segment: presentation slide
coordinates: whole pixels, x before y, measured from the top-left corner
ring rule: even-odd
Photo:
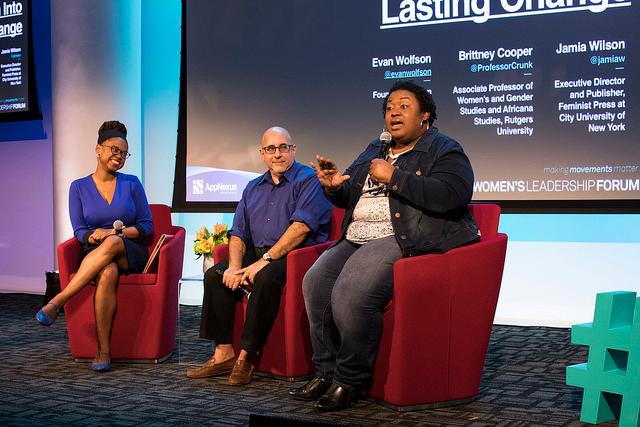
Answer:
[[[382,102],[390,87],[399,80],[412,80],[430,90],[436,102],[438,118],[433,126],[463,144],[475,171],[474,201],[531,201],[640,200],[639,83],[640,0],[382,0],[340,1],[280,0],[255,2],[186,1],[187,136],[186,201],[230,202],[239,200],[247,182],[265,170],[258,151],[263,130],[277,124],[291,131],[298,161],[308,164],[318,153],[335,160],[342,170],[383,130]]]
[[[15,0],[11,1],[0,1],[0,120],[3,114],[24,112],[29,111],[29,81],[28,68],[29,54],[28,1]]]

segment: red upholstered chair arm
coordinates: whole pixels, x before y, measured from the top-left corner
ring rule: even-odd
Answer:
[[[498,233],[491,238],[483,239],[478,243],[456,249],[450,253],[448,261],[451,270],[449,274],[451,286],[450,291],[451,337],[450,344],[450,369],[457,374],[451,379],[451,389],[454,390],[466,387],[464,378],[476,378],[475,390],[470,389],[469,392],[476,393],[480,383],[482,370],[492,328],[499,294],[505,260],[507,241],[507,235]]]
[[[507,237],[503,234],[498,234],[492,238],[484,239],[477,243],[452,250],[447,254],[447,262],[450,269],[448,274],[450,283],[456,285],[451,288],[449,293],[451,314],[455,321],[467,328],[491,328],[501,280],[506,250]]]
[[[299,248],[291,251],[287,256],[287,275],[283,298],[285,303],[280,306],[284,311],[284,329],[285,347],[288,351],[287,363],[291,365],[300,366],[308,364],[312,352],[309,339],[309,324],[307,318],[302,287],[303,278],[306,273],[324,251],[330,246],[329,242],[321,244]]]
[[[499,289],[489,289],[490,283],[500,283],[504,263],[507,239],[506,234],[498,234],[494,238],[484,239],[480,242],[454,249],[444,254],[434,254],[400,259],[394,266],[394,304],[413,313],[422,313],[427,317],[426,322],[446,323],[445,328],[449,327],[447,319],[453,317],[460,319],[466,326],[473,328],[481,322],[483,326],[491,325]],[[420,329],[425,325],[422,321],[418,324],[407,324],[407,328]],[[485,311],[491,306],[491,315]]]
[[[296,249],[290,252],[287,256],[287,280],[286,278],[287,287],[286,291],[292,296],[296,294],[302,295],[302,287],[301,289],[302,280],[305,274],[323,252],[330,246],[331,242],[324,243]],[[289,286],[292,284],[299,284],[296,286]]]
[[[71,274],[76,272],[79,266],[79,261],[81,249],[81,245],[74,236],[64,242],[60,243],[57,248],[59,272],[61,284],[64,286],[69,282]]]
[[[300,248],[291,251],[287,256],[287,279],[299,278],[302,279],[302,278],[306,272],[322,253],[328,249],[328,247],[334,242],[327,242],[319,244]]]
[[[229,256],[229,246],[228,244],[225,244],[214,247],[214,253],[213,251],[214,259],[215,263],[218,263],[224,260],[227,260]]]
[[[449,271],[448,254],[430,254],[400,259],[394,265],[394,280],[393,299],[391,303],[395,309],[394,323],[397,330],[404,330],[402,335],[394,338],[393,346],[411,349],[411,353],[423,353],[418,347],[422,347],[426,350],[435,343],[446,343],[449,330]],[[413,341],[415,337],[422,337],[418,342]],[[407,339],[407,342],[398,342],[397,339]]]
[[[175,341],[175,327],[177,323],[178,303],[179,295],[179,287],[178,283],[181,278],[185,239],[185,230],[181,227],[172,226],[171,229],[172,236],[165,241],[159,252],[158,266],[155,286],[149,287],[149,295],[154,303],[154,307],[150,312],[154,314],[159,330],[164,332],[158,336],[162,336],[162,343],[168,348],[172,348]]]
[[[396,328],[404,331],[400,336],[408,342],[400,342],[395,336],[393,346],[407,346],[416,357],[423,358],[421,363],[429,363],[441,369],[448,369],[451,376],[449,388],[455,391],[457,378],[473,377],[475,372],[481,372],[493,322],[505,258],[507,238],[506,234],[498,234],[492,238],[484,239],[477,243],[457,248],[443,254],[426,255],[399,260],[394,266],[394,299]]]
[[[483,238],[494,238],[498,231],[501,209],[499,205],[495,204],[489,204],[473,203],[468,205],[470,210],[480,229]]]
[[[172,229],[173,235],[168,235],[159,252],[157,278],[156,286],[175,286],[180,279],[181,273],[181,265],[183,258],[184,252],[185,232],[184,228],[173,226]]]

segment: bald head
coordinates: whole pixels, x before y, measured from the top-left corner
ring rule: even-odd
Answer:
[[[283,138],[287,141],[286,144],[291,144],[292,139],[288,131],[284,128],[278,126],[274,126],[266,130],[263,135],[262,140],[262,147],[270,144],[265,144],[265,140],[275,137],[279,139]]]
[[[279,183],[279,178],[293,165],[295,158],[295,146],[292,142],[290,134],[285,128],[275,126],[266,130],[262,138],[260,151],[264,162],[268,168],[275,183]]]

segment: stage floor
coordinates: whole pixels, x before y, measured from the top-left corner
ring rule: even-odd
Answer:
[[[87,363],[77,363],[71,360],[63,314],[51,328],[39,326],[33,318],[42,303],[42,296],[3,293],[0,297],[0,320],[2,327],[0,339],[0,387],[3,393],[0,402],[0,424],[9,425],[248,425],[250,414],[268,415],[283,420],[330,423],[336,425],[469,426],[580,426],[579,418],[582,390],[565,385],[565,366],[587,361],[587,348],[570,344],[570,329],[544,327],[494,326],[480,394],[476,400],[465,405],[412,412],[397,412],[368,401],[360,401],[351,409],[337,413],[321,414],[315,411],[310,403],[288,399],[286,391],[289,386],[300,384],[259,377],[246,387],[230,387],[224,377],[195,380],[185,377],[186,369],[202,362],[210,356],[213,347],[209,342],[198,338],[200,306],[181,305],[176,350],[168,360],[158,365],[136,364],[114,364],[111,373],[94,374]],[[617,423],[600,424],[611,427]]]

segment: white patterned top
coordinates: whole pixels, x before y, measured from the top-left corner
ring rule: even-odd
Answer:
[[[362,244],[375,239],[390,236],[394,234],[393,228],[391,222],[387,185],[373,181],[369,175],[368,175],[359,200],[354,209],[352,220],[347,228],[346,239],[353,243]]]
[[[354,209],[352,220],[348,226],[346,234],[346,239],[351,242],[358,244],[362,244],[375,239],[386,237],[394,235],[389,204],[389,191],[386,184],[379,183],[371,179],[370,175],[367,175],[366,181],[363,187],[361,196]],[[396,159],[401,155],[412,150],[410,150],[394,155],[389,152],[387,157],[392,159],[391,164],[395,163]]]

